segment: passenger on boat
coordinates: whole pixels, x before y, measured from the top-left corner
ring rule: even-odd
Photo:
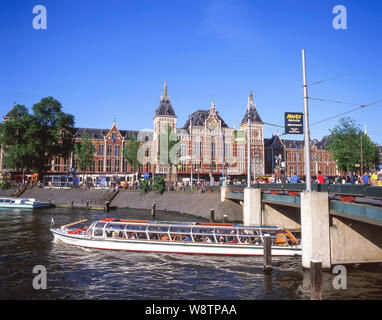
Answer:
[[[133,232],[129,233],[127,235],[128,240],[129,239],[136,239],[135,233]]]
[[[169,236],[167,235],[165,235],[161,237],[161,240],[164,241],[168,241],[169,240]]]
[[[210,243],[212,243],[212,241],[209,236],[207,236],[205,242]]]
[[[276,244],[279,245],[287,245],[287,243],[285,237],[285,233],[281,232],[278,232],[276,235]]]
[[[188,235],[182,240],[185,241],[192,241],[191,237]]]
[[[218,243],[220,244],[224,244],[226,241],[225,237],[221,236],[220,235]]]

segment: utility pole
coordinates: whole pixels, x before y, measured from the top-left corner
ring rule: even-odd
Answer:
[[[193,169],[192,156],[193,152],[192,137],[192,120],[191,116],[189,117],[190,121],[190,137],[191,153],[190,155],[191,159],[191,173],[190,177],[191,179],[191,183],[190,185],[192,190],[193,184]]]
[[[306,187],[306,192],[311,192],[311,168],[310,145],[310,136],[309,125],[308,102],[308,92],[307,87],[306,70],[305,49],[303,49],[302,52],[303,79],[304,104],[304,119],[305,117],[304,126],[304,142],[305,164]]]
[[[248,119],[247,138],[247,178],[247,187],[250,188],[251,184],[251,177],[250,168],[251,164],[250,149],[250,104],[248,99],[247,111]]]
[[[223,185],[225,185],[225,138],[224,140],[225,136],[223,131],[222,133],[222,148],[223,152],[222,157],[222,173],[223,181]]]
[[[364,133],[360,132],[361,135],[360,140],[361,156],[361,170],[360,175],[363,175],[363,134]]]

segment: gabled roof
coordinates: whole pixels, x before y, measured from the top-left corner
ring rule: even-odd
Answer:
[[[191,114],[186,122],[183,127],[183,129],[187,130],[189,129],[190,121],[190,117],[192,126],[204,126],[205,122],[209,115],[210,110],[200,110],[200,109],[195,112]],[[228,128],[228,126],[217,112],[216,113],[216,114],[218,118],[221,122],[221,127],[224,128],[222,127]]]
[[[283,140],[283,142],[286,148],[294,149],[298,148],[300,149],[304,148],[304,140]],[[328,144],[328,140],[329,136],[324,136],[321,141],[319,141],[316,139],[311,139],[311,146],[314,145],[319,149],[321,150],[326,149],[326,148]]]
[[[86,128],[75,128],[75,133],[74,137],[77,138],[83,138],[85,133],[89,134],[90,138],[95,139],[102,139],[109,133],[110,129],[106,129]],[[139,131],[131,130],[119,130],[120,134],[126,139],[130,139],[130,137],[135,136],[137,136]]]

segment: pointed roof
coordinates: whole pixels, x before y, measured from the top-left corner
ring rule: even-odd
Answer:
[[[247,109],[244,116],[242,121],[241,124],[244,124],[248,122],[248,107],[249,105],[249,109],[250,121],[253,122],[262,123],[262,121],[258,112],[256,109],[256,105],[257,104],[253,103],[253,94],[251,90],[248,100],[248,104]]]
[[[164,87],[164,92],[162,96],[161,95],[160,103],[157,109],[156,109],[154,118],[158,116],[175,117],[176,117],[176,115],[170,101],[170,97],[167,94],[167,82],[165,82]]]
[[[191,114],[186,122],[183,127],[183,129],[188,130],[190,125],[190,118],[192,126],[204,126],[207,119],[210,114],[210,110],[197,110],[197,111]],[[221,121],[221,127],[224,128],[228,128],[228,126],[225,122],[221,117],[217,111],[216,114],[217,118]]]

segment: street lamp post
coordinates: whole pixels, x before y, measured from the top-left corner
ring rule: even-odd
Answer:
[[[115,135],[114,134],[112,138],[113,144],[113,148],[114,154],[113,159],[114,157],[113,161],[114,163],[113,165],[114,181],[116,182],[115,176],[116,172],[116,145],[117,139]]]
[[[257,173],[256,171],[257,167],[256,163],[260,157],[259,153],[257,152],[255,152],[254,155],[253,164],[254,162],[254,184],[256,181],[256,177]]]

